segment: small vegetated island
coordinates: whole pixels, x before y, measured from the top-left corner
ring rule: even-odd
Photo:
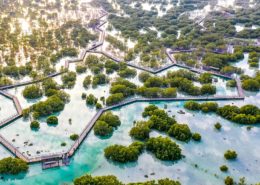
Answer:
[[[201,137],[199,133],[192,134],[191,130],[187,124],[178,124],[174,117],[170,117],[163,109],[159,109],[156,105],[152,105],[147,106],[142,114],[144,118],[150,118],[146,121],[138,121],[134,123],[134,127],[128,132],[133,139],[140,140],[135,142],[128,146],[118,145],[119,144],[109,146],[104,150],[104,154],[106,158],[112,161],[117,162],[124,163],[137,161],[140,154],[145,150],[151,153],[160,160],[167,161],[178,161],[183,157],[181,148],[178,144],[168,137],[162,137],[150,138],[150,133],[152,130],[156,130],[160,132],[164,132],[175,139],[184,142],[189,142],[192,138],[196,141],[200,141]],[[100,124],[100,122],[96,122]]]
[[[16,88],[15,93],[19,92],[30,106],[26,107],[22,113],[24,121],[29,121],[29,125],[33,134],[40,134],[44,128],[41,124],[47,124],[49,129],[63,128],[59,115],[70,101],[70,95],[74,99],[74,92],[78,91],[78,80],[83,90],[81,98],[85,103],[85,108],[96,112],[136,97],[163,99],[181,97],[203,98],[212,97],[217,94],[223,81],[228,90],[239,89],[240,81],[246,97],[257,99],[260,88],[260,74],[259,70],[260,52],[259,40],[260,36],[260,9],[258,0],[234,1],[227,5],[221,1],[204,0],[95,0],[91,2],[80,0],[49,1],[26,0],[12,1],[0,1],[0,87],[5,89],[1,95],[9,92],[8,88]],[[185,157],[184,147],[191,143],[199,147],[204,136],[190,128],[190,123],[180,121],[165,110],[151,104],[145,108],[142,114],[143,119],[135,121],[129,131],[130,141],[128,145],[120,145],[120,140],[104,148],[104,155],[111,165],[116,164],[137,163],[140,156],[144,153],[151,155],[158,160],[174,163]],[[221,105],[215,102],[207,102],[187,101],[184,105],[185,109],[194,114],[200,111],[206,114],[216,115],[230,121],[250,127],[260,124],[260,110],[257,105],[245,104],[238,106],[234,103]],[[113,175],[103,176],[92,176],[87,174],[74,180],[74,185],[181,185],[178,181],[168,179],[154,180],[126,184]],[[93,128],[96,139],[107,142],[123,123],[122,119],[111,111],[105,111],[98,119]],[[247,184],[245,178],[232,179],[231,163],[239,161],[243,157],[233,149],[226,148],[221,157],[225,159],[225,163],[216,167],[222,175],[214,174],[214,178],[223,180],[226,185]],[[28,164],[21,159],[8,157],[0,160],[0,175],[15,175],[28,171]],[[143,71],[157,71],[173,64],[178,66],[177,70],[170,70],[162,75],[149,73]],[[80,133],[70,133],[65,136],[73,142],[78,142],[82,139]],[[217,120],[214,126],[215,134],[221,134],[225,129]],[[19,150],[17,142],[13,139],[14,147]],[[62,141],[60,145],[64,149],[67,144]],[[202,173],[207,173],[207,169],[203,170],[196,166]],[[152,137],[153,132],[161,136]],[[53,176],[55,182],[60,176]],[[72,121],[70,117],[68,123],[72,126]],[[123,60],[115,63],[114,59]],[[230,80],[223,79],[223,75]],[[239,98],[245,97],[241,94]]]
[[[187,109],[194,111],[201,111],[205,113],[209,113],[210,112],[215,113],[224,118],[234,122],[236,123],[243,124],[247,125],[258,124],[260,123],[260,110],[257,106],[253,105],[245,105],[241,107],[240,107],[233,105],[226,105],[222,107],[219,107],[217,103],[213,102],[210,102],[200,103],[192,101],[187,101],[189,102],[185,102],[184,107]],[[214,126],[218,129],[222,128],[221,127],[221,125],[217,124]]]
[[[94,129],[95,136],[96,135],[105,137],[106,136],[111,136],[113,132],[113,130],[120,126],[121,124],[121,122],[118,116],[113,114],[113,113],[109,111],[109,112],[104,113],[98,120],[95,124]]]
[[[29,167],[27,163],[25,161],[21,160],[22,159],[8,157],[8,158],[1,159],[0,162],[0,174],[6,174],[15,175],[20,173],[25,172],[27,171]]]

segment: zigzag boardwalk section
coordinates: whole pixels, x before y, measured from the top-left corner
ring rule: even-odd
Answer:
[[[0,89],[0,94],[4,96],[13,101],[14,104],[17,111],[17,114],[15,114],[10,117],[6,119],[1,121],[0,124],[0,128],[5,126],[15,120],[21,117],[22,115],[22,108],[19,101],[18,101],[17,97],[14,96],[5,91],[1,91]]]
[[[103,113],[105,110],[106,109],[103,109],[99,110],[96,114],[90,121],[84,129],[83,131],[76,142],[74,143],[67,153],[69,157],[73,156],[76,151],[81,144],[84,140],[85,138],[91,130],[93,127],[95,123],[98,119]]]
[[[0,90],[3,90],[10,89],[22,86],[24,86],[36,83],[41,82],[49,78],[53,78],[54,77],[62,74],[66,72],[64,70],[63,72],[59,72],[51,74],[43,78],[35,80],[27,81],[14,84],[0,87]]]
[[[241,100],[245,99],[243,97],[233,96],[215,96],[211,97],[191,97],[171,98],[135,98],[125,101],[121,102],[121,103],[104,108],[98,111],[96,114],[90,121],[84,129],[79,138],[73,145],[69,150],[67,154],[69,157],[73,156],[76,151],[81,144],[84,140],[85,138],[92,129],[99,117],[105,112],[109,110],[113,110],[113,109],[122,107],[130,104],[139,102],[143,102],[170,101],[191,101],[189,100],[198,101],[213,101],[232,100]]]
[[[66,72],[66,70],[63,70],[63,71],[50,74],[43,78],[38,79],[34,80],[31,80],[14,84],[0,87],[0,90],[4,90],[18,87],[23,86],[24,86],[36,83],[41,82],[49,78],[52,78],[60,75]],[[64,68],[67,69],[69,68],[69,64],[78,62],[83,61],[87,53],[103,45],[103,40],[100,41],[95,43],[90,46],[89,48],[85,49],[79,57],[80,58],[65,61],[65,63]],[[99,28],[104,25],[107,22],[105,21],[98,25],[97,24],[97,29],[104,34],[104,31]],[[104,11],[101,11],[104,13],[98,18],[99,20],[101,19],[107,15],[108,13]]]
[[[121,103],[111,106],[109,106],[99,110],[95,115],[89,122],[83,130],[78,139],[74,143],[70,149],[66,152],[65,152],[30,158],[27,157],[22,153],[13,145],[0,135],[0,142],[10,151],[16,156],[20,158],[29,163],[42,162],[42,168],[44,169],[61,166],[69,164],[69,157],[73,156],[93,127],[101,115],[106,111],[110,110],[134,103],[139,102],[145,102],[168,101],[187,101],[191,100],[198,101],[211,101],[234,100],[244,100],[244,95],[240,79],[235,79],[237,83],[238,96],[221,96],[199,97],[191,97],[169,98],[135,98],[121,102]],[[193,50],[177,51],[166,50],[166,53],[172,64],[163,67],[159,69],[152,69],[144,67],[129,63],[126,63],[128,66],[145,71],[155,74],[174,66],[178,66],[200,74],[201,73],[208,72],[216,76],[217,76],[229,79],[234,79],[230,76],[226,75],[216,72],[203,70],[204,69],[195,68],[182,64],[178,64],[174,57],[172,57],[172,53],[185,52],[190,52]],[[93,44],[87,49],[83,50],[79,57],[80,58],[65,61],[65,69],[69,69],[69,64],[82,61],[85,57],[88,52],[95,53],[99,53],[104,55],[116,62],[123,62],[122,60],[106,52],[102,51],[96,51],[97,48],[103,45],[105,37],[105,31],[100,28],[106,23],[106,21],[102,21],[94,28],[100,32],[99,41]],[[8,86],[0,87],[0,93],[12,99],[16,107],[18,113],[17,116],[21,116],[22,112],[22,109],[17,98],[1,90],[27,85],[43,81],[45,79],[54,77],[66,72],[66,70],[52,74],[51,74],[44,78],[36,80],[24,82]],[[2,125],[6,125],[9,121],[10,122],[17,118],[13,116]],[[99,21],[109,13],[102,11],[105,13],[99,17]]]

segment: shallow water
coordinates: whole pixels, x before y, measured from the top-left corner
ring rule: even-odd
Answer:
[[[237,178],[243,176],[247,177],[248,182],[255,182],[260,181],[258,176],[252,176],[252,171],[256,174],[260,173],[259,165],[260,159],[259,153],[260,149],[257,144],[260,130],[257,126],[248,131],[247,128],[230,122],[219,117],[214,114],[207,114],[190,112],[185,110],[186,114],[178,114],[178,110],[183,110],[183,102],[172,102],[167,104],[170,115],[175,115],[178,122],[188,124],[193,132],[199,132],[202,136],[202,142],[196,143],[192,141],[187,144],[178,142],[181,146],[183,153],[186,157],[176,163],[162,162],[154,158],[151,154],[147,153],[142,154],[136,163],[124,165],[120,165],[109,162],[103,157],[103,149],[110,144],[122,144],[127,145],[133,142],[128,133],[132,126],[134,120],[142,120],[141,113],[148,103],[136,103],[114,110],[114,113],[120,116],[122,124],[114,133],[112,137],[108,139],[102,140],[97,137],[91,132],[73,158],[70,166],[57,169],[42,171],[39,164],[32,165],[28,174],[23,179],[11,179],[3,181],[1,184],[53,184],[53,182],[60,182],[60,184],[71,181],[72,179],[85,173],[90,173],[96,175],[114,174],[120,178],[123,182],[140,181],[148,180],[143,176],[148,175],[150,179],[155,179],[167,177],[171,178],[178,179],[184,184],[205,184],[209,185],[222,184],[223,178],[227,175],[231,175]],[[223,154],[228,149],[233,149],[237,151],[239,158],[235,161],[229,162],[224,159]],[[219,171],[219,166],[225,164],[229,166],[229,172],[225,174]],[[214,130],[214,124],[219,121],[222,125],[222,130],[218,132]],[[159,107],[163,108],[165,103],[156,103]],[[156,136],[161,133],[154,132],[150,135]],[[248,151],[251,151],[249,156]],[[197,163],[197,168],[194,167]]]
[[[0,122],[5,120],[11,117],[16,114],[17,114],[17,111],[13,102],[12,99],[10,99],[2,95],[0,95]]]
[[[70,166],[42,171],[41,164],[35,164],[31,165],[28,173],[13,177],[7,176],[0,183],[4,185],[7,184],[23,185],[24,184],[32,185],[37,184],[57,184],[70,183],[73,179],[86,173],[90,173],[94,175],[103,175],[112,174],[118,176],[123,182],[146,181],[145,177],[147,174],[149,179],[156,179],[168,177],[180,180],[183,185],[188,185],[193,184],[200,185],[211,185],[222,184],[223,178],[227,175],[231,175],[238,179],[239,177],[246,176],[249,182],[255,183],[260,180],[258,176],[252,176],[252,171],[256,174],[260,174],[259,164],[260,160],[259,152],[260,148],[257,144],[260,132],[259,127],[255,127],[248,131],[247,128],[227,121],[214,114],[207,114],[191,112],[184,110],[183,106],[183,102],[163,102],[155,104],[162,108],[167,104],[167,110],[170,115],[175,115],[178,122],[188,124],[193,132],[199,132],[202,136],[202,143],[191,142],[187,144],[176,141],[182,146],[183,154],[187,157],[175,163],[165,162],[159,161],[150,154],[146,152],[140,156],[138,162],[124,165],[114,164],[106,160],[103,155],[103,149],[107,146],[113,144],[121,144],[128,145],[133,141],[128,134],[133,124],[133,121],[143,119],[141,115],[143,109],[150,103],[137,103],[113,110],[120,117],[122,124],[113,134],[109,139],[101,139],[95,136],[92,131],[83,143],[72,159]],[[45,120],[41,120],[41,127],[39,131],[31,131],[28,120],[19,119],[13,123],[1,129],[0,133],[28,156],[34,156],[65,151],[71,146],[72,142],[69,138],[69,135],[75,133],[79,134],[96,112],[95,108],[88,107],[81,98],[82,92],[88,93],[92,93],[97,97],[108,97],[110,85],[99,86],[95,88],[84,89],[82,85],[85,76],[92,73],[88,72],[77,76],[76,84],[74,88],[66,91],[71,97],[70,103],[66,105],[64,111],[57,115],[60,123],[57,127],[51,127],[46,124]],[[252,93],[246,92],[246,97],[245,101],[227,101],[219,102],[221,105],[234,103],[240,106],[250,103],[260,106],[260,93]],[[224,88],[226,81],[218,77],[215,83],[219,94],[230,95],[237,92],[236,90]],[[238,160],[232,162],[228,162],[223,158],[223,154],[228,149],[233,149],[237,151],[238,155]],[[15,94],[24,105],[28,106],[32,104],[25,99],[21,95],[23,87],[9,91]],[[12,155],[5,149],[0,147],[0,159]],[[229,166],[229,172],[225,174],[219,171],[219,166],[225,164]],[[214,124],[219,121],[222,125],[222,131],[217,133],[214,129]],[[173,67],[157,75],[164,75],[170,70],[178,70],[178,67]],[[129,81],[141,84],[137,76]],[[157,136],[163,134],[153,131],[150,136]],[[60,146],[61,142],[66,142],[68,146],[64,147]],[[71,64],[70,70],[75,71],[75,64]],[[109,77],[113,79],[118,76],[114,73]],[[177,114],[181,110],[186,111],[186,114]],[[73,120],[71,126],[68,121],[69,117]],[[54,79],[59,82],[61,77],[59,76]],[[180,97],[185,95],[178,94]],[[137,70],[138,74],[141,72]]]
[[[243,73],[252,77],[254,76],[258,69],[259,71],[260,69],[260,65],[258,68],[254,68],[250,67],[248,62],[249,56],[249,54],[247,53],[244,54],[244,59],[240,60],[240,61],[233,64],[233,66],[240,68],[245,72]]]

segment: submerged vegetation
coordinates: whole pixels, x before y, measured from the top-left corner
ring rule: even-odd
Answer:
[[[15,88],[14,94],[29,106],[22,111],[23,119],[18,121],[29,121],[32,141],[17,142],[17,137],[23,138],[17,133],[11,133],[8,139],[16,149],[29,158],[34,156],[27,147],[37,145],[43,133],[48,137],[49,128],[58,142],[57,150],[65,151],[67,143],[80,143],[83,139],[81,129],[90,127],[81,123],[80,113],[87,109],[85,117],[96,120],[93,130],[98,142],[107,142],[125,120],[109,111],[105,112],[98,118],[89,118],[92,114],[110,110],[113,106],[133,98],[163,98],[175,99],[176,97],[207,98],[222,96],[238,96],[229,93],[235,91],[240,78],[244,90],[254,92],[244,96],[258,97],[254,95],[259,92],[260,86],[259,59],[260,17],[259,4],[239,6],[239,1],[233,2],[239,9],[224,8],[219,5],[219,1],[184,0],[180,1],[141,0],[95,0],[90,3],[83,1],[60,1],[50,2],[21,0],[12,2],[7,0],[0,3],[0,87],[13,84],[18,87],[25,85],[24,89]],[[179,161],[185,156],[186,146],[205,144],[203,136],[193,130],[194,123],[181,119],[165,104],[164,110],[152,104],[147,106],[142,113],[143,120],[134,121],[131,129],[127,130],[133,143],[127,146],[118,144],[114,144],[104,149],[104,157],[112,164],[128,166],[123,164],[139,165],[139,157],[142,153],[149,154],[162,161],[162,165]],[[233,122],[248,126],[246,130],[250,131],[251,125],[260,124],[260,110],[256,104],[239,106],[233,104],[221,106],[215,102],[203,102],[189,101],[184,104],[185,109],[191,110],[187,113],[178,109],[178,114],[196,117],[195,112],[214,114]],[[27,162],[14,158],[0,159],[0,174],[17,174],[28,171]],[[96,176],[86,175],[74,180],[75,185],[87,184],[100,185],[124,185],[114,176]],[[178,181],[164,179],[137,183],[129,183],[129,185],[181,185]],[[146,72],[141,72],[139,68],[154,71],[170,66],[174,62],[179,66],[178,70],[172,69],[166,73],[157,75]],[[244,155],[239,155],[239,160],[235,160],[238,156],[235,150],[228,150],[223,154],[225,159],[238,162]],[[210,128],[220,131],[213,133],[220,135],[227,131],[225,121],[216,124]],[[242,177],[238,183],[229,176],[224,179],[224,184],[246,184]],[[231,170],[231,166],[222,165],[215,168],[223,175]],[[51,151],[48,146],[34,152],[38,156]],[[80,99],[83,106],[72,103],[65,107],[71,99],[76,102]],[[18,114],[11,117],[20,116],[20,107],[15,104]],[[108,15],[99,20],[98,18],[108,10]],[[48,130],[42,125],[43,120],[47,122]],[[240,31],[236,30],[240,23],[244,28]],[[78,62],[67,67],[68,61]],[[229,88],[227,92],[221,89],[223,85]],[[14,96],[10,96],[14,103],[18,103]],[[123,62],[113,61],[113,57],[117,58]],[[208,169],[200,170],[204,173],[208,173]],[[214,174],[216,178],[221,179],[219,174]],[[65,135],[66,141],[59,141]],[[191,183],[193,177],[186,181]],[[228,77],[224,79],[216,75]],[[12,132],[19,131],[19,123],[17,129]],[[23,98],[16,94],[22,93]],[[87,170],[93,170],[91,165]],[[53,177],[55,182],[58,175]],[[205,151],[209,150],[206,144]],[[107,26],[101,26],[107,22]],[[120,136],[116,140],[120,142]],[[28,130],[24,129],[26,135]],[[206,10],[210,6],[210,11]]]

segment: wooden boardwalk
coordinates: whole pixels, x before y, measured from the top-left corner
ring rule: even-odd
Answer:
[[[198,101],[213,101],[236,100],[244,100],[244,95],[243,90],[241,86],[241,82],[239,79],[235,79],[237,83],[238,96],[226,96],[192,97],[163,98],[135,98],[121,102],[115,105],[106,107],[98,111],[92,119],[88,123],[78,138],[67,152],[65,152],[43,156],[29,158],[22,153],[11,143],[7,141],[4,137],[0,135],[0,143],[5,146],[8,150],[18,157],[29,163],[41,162],[50,161],[43,164],[43,168],[48,168],[53,167],[60,166],[60,160],[58,163],[56,159],[64,159],[64,156],[68,157],[72,157],[81,144],[92,129],[95,123],[104,112],[110,110],[134,103],[139,102],[171,101],[187,101],[191,100]],[[107,22],[105,21],[101,21],[102,18],[109,14],[104,11],[104,14],[99,17],[100,24],[96,26],[96,30],[100,31],[100,36],[99,41],[93,44],[87,49],[82,52],[77,59],[65,61],[65,69],[69,69],[69,64],[78,62],[83,61],[87,53],[99,53],[104,55],[116,62],[123,62],[123,60],[116,57],[106,52],[102,51],[96,51],[96,49],[102,46],[104,42],[105,36],[105,31],[100,28]],[[172,64],[170,64],[158,69],[152,69],[144,67],[129,63],[126,63],[128,66],[145,71],[155,74],[174,66],[178,66],[187,69],[196,73],[201,73],[208,72],[216,76],[219,76],[224,78],[233,79],[231,76],[224,75],[219,73],[191,67],[183,64],[178,64],[174,57],[171,56],[174,51],[166,50],[166,53]],[[0,94],[2,94],[13,100],[16,107],[18,113],[17,116],[22,116],[22,109],[19,102],[17,98],[3,91],[4,89],[8,89],[40,82],[48,78],[54,77],[61,74],[66,72],[66,70],[51,74],[44,78],[31,81],[23,82],[17,84],[1,87],[0,88]],[[13,116],[3,123],[3,126],[12,121],[18,117]],[[186,51],[177,51],[180,52],[191,52],[191,49]],[[0,127],[2,124],[0,122]]]
[[[28,157],[27,157],[18,150],[13,144],[8,141],[1,135],[0,136],[0,143],[12,153],[17,157],[25,161],[25,162],[29,162],[30,161]]]
[[[10,123],[19,118],[22,116],[22,108],[19,101],[18,101],[17,97],[14,96],[5,91],[1,91],[0,89],[0,94],[8,98],[12,101],[13,101],[14,105],[16,109],[17,113],[4,120],[0,121],[0,128],[5,126]]]
[[[235,78],[237,90],[238,90],[238,96],[241,97],[245,98],[244,91],[242,87],[241,80],[239,78]]]

